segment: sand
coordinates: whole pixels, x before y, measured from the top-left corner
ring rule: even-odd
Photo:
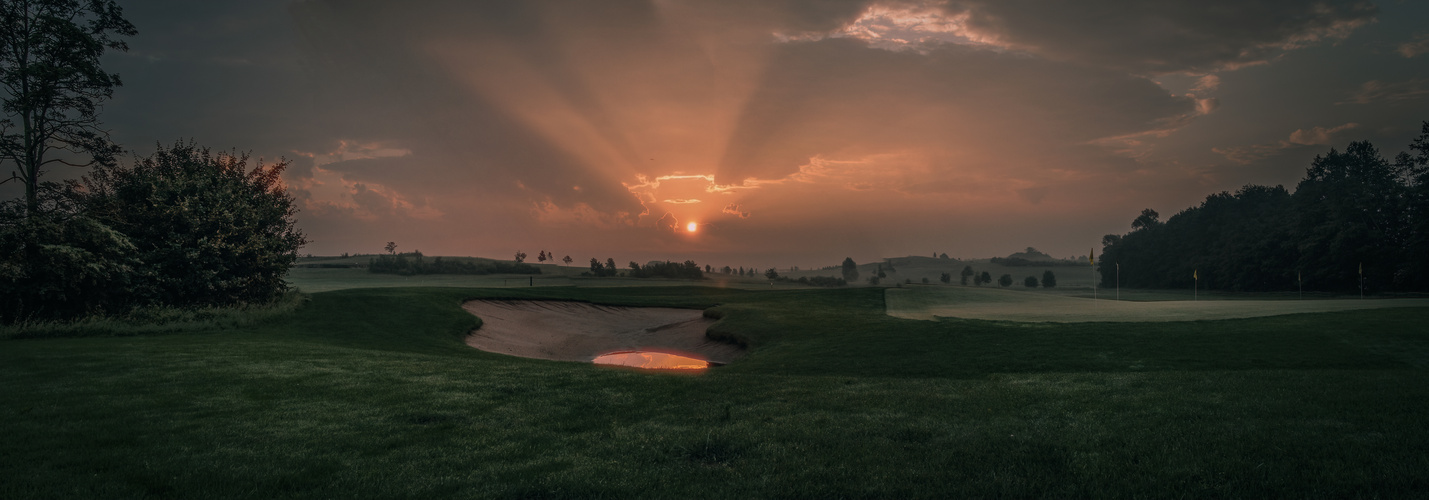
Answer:
[[[729,363],[744,353],[738,346],[708,339],[704,332],[715,320],[703,317],[701,310],[667,308],[603,306],[583,302],[520,300],[473,300],[463,304],[464,309],[482,319],[483,325],[465,338],[468,345],[489,352],[539,359],[588,362],[602,353],[625,350],[648,350],[690,355],[718,364]]]
[[[905,289],[887,289],[885,294],[886,314],[905,319],[934,320],[939,317],[1027,322],[1149,322],[1227,319],[1393,307],[1429,307],[1429,299],[1364,299],[1300,300],[1244,300],[1156,301],[1142,302],[1103,300],[997,289]]]

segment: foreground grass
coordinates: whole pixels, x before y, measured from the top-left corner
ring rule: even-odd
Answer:
[[[880,289],[753,291],[669,287],[605,289],[382,289],[318,293],[298,311],[249,327],[174,335],[5,341],[0,348],[0,415],[8,431],[0,442],[0,497],[379,497],[490,496],[513,497],[907,497],[982,496],[1405,497],[1429,492],[1429,431],[1422,423],[1429,406],[1429,341],[1423,308],[1187,323],[1036,325],[965,320],[913,321],[886,317]],[[471,350],[460,339],[479,322],[458,307],[462,298],[491,297],[584,299],[613,304],[711,307],[725,318],[715,326],[754,347],[747,359],[702,375],[668,375],[507,357]]]

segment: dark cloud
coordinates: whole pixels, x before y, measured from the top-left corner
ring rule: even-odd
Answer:
[[[1139,73],[1206,72],[1262,63],[1284,51],[1322,41],[1340,39],[1374,20],[1378,9],[1369,1],[1351,0],[1306,2],[1301,0],[1193,0],[1159,1],[1121,0],[1090,2],[1049,2],[1033,0],[951,0],[943,7],[952,14],[967,14],[967,28],[1000,43],[1055,59],[1083,62]]]

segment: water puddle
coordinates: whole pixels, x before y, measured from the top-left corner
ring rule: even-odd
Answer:
[[[599,355],[591,361],[595,364],[661,370],[701,370],[712,366],[708,361],[686,356],[666,353],[645,351],[618,351]]]

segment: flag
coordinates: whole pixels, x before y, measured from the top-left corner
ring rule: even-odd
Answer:
[[[1362,275],[1363,273],[1363,268],[1362,261],[1359,265],[1359,274]]]
[[[1193,279],[1199,280],[1198,279],[1198,272],[1197,270],[1193,270]]]
[[[1089,263],[1094,266],[1094,247],[1090,249],[1089,250]]]

